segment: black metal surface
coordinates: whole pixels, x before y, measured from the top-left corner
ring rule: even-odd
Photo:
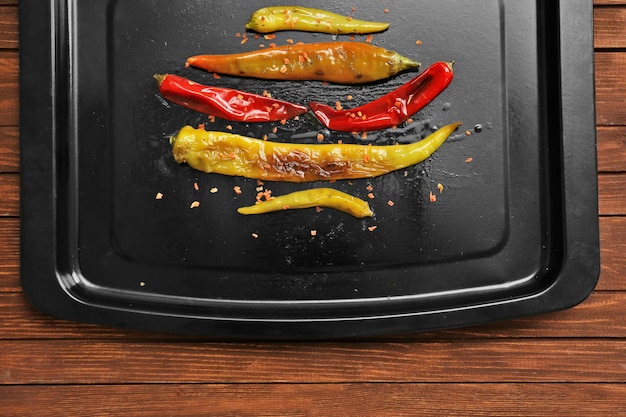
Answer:
[[[360,220],[332,210],[303,210],[244,217],[235,208],[255,202],[257,181],[197,172],[173,162],[167,138],[185,124],[206,123],[211,129],[224,130],[281,141],[313,141],[321,127],[310,114],[284,125],[209,122],[208,117],[161,100],[152,74],[174,72],[203,83],[236,88],[301,103],[311,100],[357,106],[393,89],[414,76],[411,72],[371,85],[345,86],[320,83],[272,82],[223,76],[219,79],[183,65],[187,56],[203,53],[228,53],[254,49],[269,42],[349,40],[328,35],[281,32],[272,40],[237,37],[252,11],[266,3],[145,0],[141,1],[51,2],[48,8],[27,0],[20,2],[22,210],[22,285],[31,302],[43,311],[62,318],[150,330],[202,334],[218,337],[321,338],[418,331],[474,324],[572,307],[586,297],[595,285],[599,269],[591,1],[404,1],[389,3],[357,1],[348,5],[327,1],[319,6],[358,18],[391,21],[390,30],[374,36],[372,42],[422,62],[424,66],[439,60],[454,60],[456,76],[451,86],[407,126],[369,134],[365,140],[333,132],[325,139],[386,144],[413,141],[435,127],[460,119],[465,125],[428,162],[374,179],[338,182],[330,185],[366,199],[371,185],[375,218]],[[276,195],[321,184],[265,183]]]

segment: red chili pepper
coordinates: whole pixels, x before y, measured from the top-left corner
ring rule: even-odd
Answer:
[[[393,91],[371,102],[355,108],[338,110],[330,106],[315,102],[310,102],[309,105],[320,122],[330,129],[338,131],[351,132],[355,131],[360,132],[384,129],[400,124],[423,108],[442,92],[449,85],[453,78],[452,62],[436,62],[415,78]]]
[[[155,74],[154,77],[159,84],[159,91],[163,97],[175,103],[193,110],[231,121],[254,122],[264,122],[286,120],[305,113],[309,110],[304,106],[228,88],[212,87],[203,85],[173,74]]]

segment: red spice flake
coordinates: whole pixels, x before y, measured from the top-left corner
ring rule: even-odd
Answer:
[[[196,208],[200,206],[200,202],[198,201],[193,201],[190,206],[190,209],[192,209]]]
[[[391,200],[387,200],[389,201],[387,202],[388,206],[393,207],[395,203]]]
[[[413,123],[414,120],[411,118],[410,118],[405,121],[409,124]]]
[[[213,78],[216,79],[220,79],[221,77],[219,74],[215,73],[213,73]]]
[[[268,40],[272,40],[275,39],[276,35],[274,34],[266,34],[265,36],[264,34],[264,39]]]
[[[369,199],[373,199],[375,198],[374,194],[370,192],[370,193],[367,194],[367,196]]]
[[[212,123],[214,123],[216,119],[214,115],[209,115],[209,121]]]
[[[272,107],[276,108],[276,109],[280,107],[280,104],[276,103],[274,103],[273,102]]]
[[[287,44],[293,45],[292,44],[294,43],[293,39],[289,38],[287,39],[286,40]]]
[[[389,9],[388,8],[384,8],[383,12],[386,14],[389,13]]]
[[[275,48],[277,46],[276,43],[270,43],[269,46],[271,48]]]
[[[354,41],[356,37],[353,33],[352,35],[350,35],[349,39],[352,41]]]
[[[418,39],[418,40],[415,41],[415,44],[418,45],[422,45],[422,41]]]
[[[289,58],[284,58],[283,61],[285,65],[288,65],[290,62]]]
[[[226,129],[228,130],[232,130],[232,125],[226,125]]]
[[[298,62],[301,64],[305,62],[305,59],[303,55],[301,53],[298,57]]]
[[[353,19],[352,16],[347,16],[347,20],[350,21]]]
[[[433,203],[437,201],[437,199],[436,195],[431,192],[433,191],[429,192],[429,200],[432,204]]]
[[[374,188],[373,187],[371,184],[368,184],[366,188],[368,192],[369,190],[370,192],[373,191]]]
[[[241,40],[240,44],[244,44],[249,40],[247,39],[249,38],[245,37]]]
[[[402,102],[400,100],[396,100],[394,104],[395,107],[401,108],[402,106]]]
[[[242,94],[238,94],[237,97],[237,99],[241,101],[244,98]]]
[[[257,40],[258,40],[260,36],[258,35],[260,34],[256,33],[254,35],[254,39]]]
[[[205,126],[204,123],[200,123],[197,128],[200,129],[204,129]]]
[[[377,229],[378,226],[374,225],[373,226],[369,226],[368,229],[371,233],[372,232]]]
[[[264,134],[262,138],[265,142],[266,141],[268,140],[268,135],[266,134]]]
[[[197,191],[199,190],[199,186],[197,182],[194,182],[193,187],[195,188],[193,189]]]
[[[317,136],[317,140],[320,142],[324,140],[324,135],[322,133],[318,133]]]
[[[274,128],[273,126],[272,133],[275,133],[273,134],[277,133],[277,127],[275,126]]]
[[[365,154],[363,158],[364,162],[364,163],[368,163],[369,161],[369,155],[367,154]]]
[[[469,130],[466,130],[465,133],[466,136],[469,136],[473,133]]]
[[[438,182],[437,187],[440,193],[442,193],[444,189],[444,187],[440,182],[439,184]]]
[[[365,43],[369,43],[368,44],[372,43],[373,39],[373,34],[372,36],[371,34],[366,37]]]
[[[256,239],[260,236],[256,233],[252,233],[251,236]]]
[[[280,69],[279,71],[283,74],[285,74],[288,70],[287,66],[283,64]]]
[[[316,212],[318,212],[318,213],[324,210],[322,209],[324,208],[317,206],[316,208]]]
[[[367,132],[363,132],[361,136],[361,137],[364,141],[367,137]]]
[[[257,185],[260,186],[264,185],[264,182],[260,180],[257,180]]]
[[[347,95],[346,99],[348,100],[352,100],[353,98],[353,96],[351,95]]]
[[[473,161],[473,158],[472,157],[468,157],[464,162],[469,163]]]
[[[234,185],[233,190],[235,193],[236,194],[240,195],[242,192],[241,187],[239,186],[235,186]]]
[[[356,12],[356,8],[354,7],[355,6],[351,7],[351,10],[353,13]]]
[[[336,110],[341,111],[339,110],[343,110],[342,106],[340,102],[341,101],[337,101],[335,104]]]
[[[159,192],[157,192],[155,196],[156,201],[157,200],[161,200],[163,197],[163,193]]]
[[[285,125],[286,123],[286,119],[281,119],[280,121],[281,125]]]
[[[235,35],[235,37],[239,37],[238,38],[242,37],[241,33],[239,32],[238,31]]]
[[[283,210],[287,210],[291,207],[289,205],[285,205],[282,207]]]
[[[297,45],[304,45],[304,42],[300,41],[295,44]]]

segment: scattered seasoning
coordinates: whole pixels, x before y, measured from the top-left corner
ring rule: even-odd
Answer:
[[[346,99],[349,100],[353,100],[353,96],[351,95],[347,95]]]
[[[378,226],[374,225],[373,226],[369,226],[368,229],[371,233],[372,232],[377,229]]]
[[[142,281],[138,284],[142,287],[143,287],[147,284],[143,281]]]
[[[284,74],[288,71],[288,67],[284,64],[283,64],[280,69],[279,71]]]
[[[192,209],[196,208],[200,206],[200,202],[198,201],[193,201],[190,206],[191,210]]]
[[[389,201],[387,202],[388,206],[393,207],[395,203],[391,200],[387,200]]]
[[[473,158],[472,157],[468,157],[464,162],[469,163],[473,161]]]
[[[163,193],[159,192],[157,192],[155,198],[157,200],[161,200],[163,197]]]
[[[433,191],[429,192],[429,200],[432,204],[433,203],[437,201],[437,199],[436,195],[431,192]]]
[[[263,37],[267,40],[271,40],[275,39],[276,35],[274,34],[268,34]]]
[[[287,44],[291,44],[290,45],[294,43],[293,39],[289,38],[287,39],[286,40]]]
[[[469,136],[473,133],[469,130],[466,130],[465,133],[466,136]]]
[[[444,189],[444,187],[440,182],[439,184],[438,182],[437,187],[440,193],[442,193]]]
[[[256,239],[260,236],[256,233],[252,233],[251,236]]]
[[[415,44],[418,45],[422,45],[422,41],[418,39],[418,40],[415,41]]]
[[[338,110],[339,111],[343,109],[341,104],[340,101],[336,101],[335,106],[336,110]]]
[[[373,187],[371,184],[368,184],[366,188],[368,192],[369,190],[370,192],[373,191],[374,188]]]
[[[371,192],[367,194],[367,197],[370,199],[374,199],[375,197],[373,193]]]
[[[318,213],[324,210],[323,209],[323,208],[319,206],[316,207],[316,212]]]
[[[233,190],[236,193],[234,194],[238,194],[238,195],[242,193],[241,187],[239,186],[235,186],[234,185]]]
[[[317,139],[320,143],[321,142],[324,140],[324,135],[322,133],[318,133],[317,135]]]
[[[373,35],[368,35],[366,38],[365,43],[369,43],[368,44],[372,43],[373,39]]]
[[[209,190],[211,194],[212,192],[213,194],[218,192],[218,188],[216,187],[213,187]]]
[[[383,12],[386,14],[389,13],[389,9],[388,8],[384,8]]]
[[[310,233],[312,237],[313,235],[313,237],[317,235],[317,231],[315,230],[311,230]]]
[[[197,182],[194,182],[193,187],[195,188],[193,189],[197,191],[199,190],[199,186]]]
[[[273,126],[272,133],[276,134],[274,133],[277,133],[277,129],[278,130],[276,126],[274,128]]]
[[[216,79],[220,79],[221,77],[219,74],[215,73],[213,73],[213,78]]]
[[[228,130],[232,130],[232,125],[227,125],[226,128]]]
[[[356,12],[356,9],[353,5],[351,8],[352,13]]]

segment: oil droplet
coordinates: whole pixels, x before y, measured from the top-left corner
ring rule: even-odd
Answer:
[[[450,110],[451,106],[451,103],[449,102],[445,102],[442,107],[443,112],[444,111],[446,111]]]
[[[483,129],[483,126],[480,124],[476,124],[474,128],[474,130],[476,133],[480,133]]]

